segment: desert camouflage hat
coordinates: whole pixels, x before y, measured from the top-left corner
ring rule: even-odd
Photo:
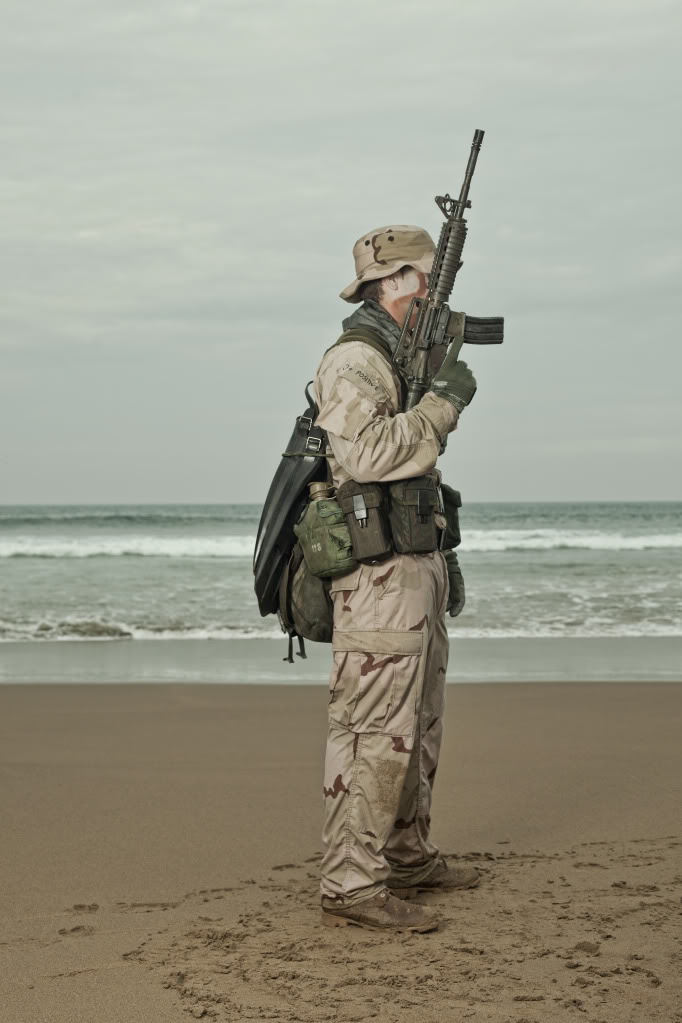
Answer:
[[[412,266],[426,274],[430,272],[435,252],[435,246],[429,234],[421,228],[411,225],[398,225],[392,226],[380,227],[364,235],[355,243],[353,250],[356,272],[356,279],[340,293],[340,297],[351,303],[359,302],[358,290],[362,284],[391,275],[405,266]]]

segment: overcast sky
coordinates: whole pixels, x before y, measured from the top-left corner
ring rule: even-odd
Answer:
[[[666,0],[519,0],[345,0],[193,0],[60,0],[58,4],[4,0],[2,10],[0,121],[3,135],[0,369],[0,502],[260,501],[302,404],[302,390],[350,310],[337,294],[354,276],[351,249],[360,234],[391,221],[422,224],[437,238],[441,220],[433,195],[458,191],[475,127],[486,131],[471,192],[468,241],[451,305],[475,315],[505,314],[507,338],[502,348],[464,350],[480,386],[442,460],[444,474],[469,500],[682,499],[682,426],[680,70],[681,7]]]

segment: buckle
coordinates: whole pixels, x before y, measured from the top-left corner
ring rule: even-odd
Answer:
[[[368,513],[364,495],[360,494],[355,494],[353,497],[353,512],[360,528],[366,528],[368,523]]]
[[[321,438],[309,435],[306,440],[305,445],[305,450],[320,453],[322,445],[322,440]]]
[[[312,427],[314,421],[311,417],[307,416],[298,416],[296,421],[302,424],[307,424],[305,428],[309,431]]]

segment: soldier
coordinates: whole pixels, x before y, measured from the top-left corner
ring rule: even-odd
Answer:
[[[444,614],[458,615],[464,605],[464,587],[455,552],[395,553],[332,580],[334,631],[324,791],[323,859],[321,887],[323,922],[333,927],[350,924],[381,929],[428,931],[438,926],[438,916],[428,908],[404,900],[419,891],[474,887],[479,879],[474,867],[449,867],[430,838],[430,807],[441,742],[448,643]],[[433,469],[442,445],[476,390],[475,380],[464,362],[446,357],[431,388],[413,409],[401,413],[401,381],[390,362],[412,297],[425,297],[435,249],[429,234],[416,226],[379,227],[354,244],[356,279],[340,293],[347,302],[363,304],[343,323],[344,331],[367,328],[381,340],[378,346],[355,339],[329,348],[318,368],[314,384],[320,412],[316,423],[328,432],[330,473],[337,488],[348,481],[382,483],[421,476]]]

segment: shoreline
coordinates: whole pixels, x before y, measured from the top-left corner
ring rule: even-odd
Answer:
[[[0,684],[74,683],[85,684],[188,683],[271,685],[325,685],[331,659],[329,645],[306,643],[307,660],[295,659],[294,665],[283,662],[287,645],[284,635],[279,639],[185,640],[73,640],[0,643]],[[682,682],[682,637],[626,637],[450,639],[449,683],[581,682]]]

